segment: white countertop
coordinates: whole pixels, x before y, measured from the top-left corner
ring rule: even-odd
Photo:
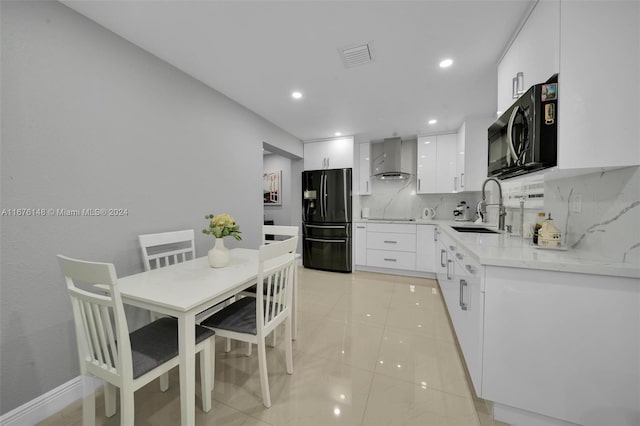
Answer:
[[[534,246],[529,239],[524,239],[518,236],[504,233],[494,234],[472,233],[464,233],[455,231],[451,226],[484,226],[488,228],[497,228],[488,224],[476,225],[471,222],[458,222],[450,220],[433,220],[417,219],[413,221],[404,221],[380,219],[359,219],[355,223],[389,223],[412,224],[429,224],[438,225],[442,231],[459,244],[482,265],[548,270],[555,271],[636,278],[640,278],[640,265],[631,263],[624,263],[596,256],[594,253],[570,248],[565,251],[545,249]]]

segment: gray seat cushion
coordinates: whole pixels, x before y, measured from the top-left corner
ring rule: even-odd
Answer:
[[[170,360],[178,355],[178,321],[176,318],[164,317],[144,326],[130,334],[133,364],[133,377],[137,378],[156,367]],[[214,331],[207,328],[196,325],[195,331],[196,335],[196,344],[214,335]]]
[[[222,329],[236,332],[257,335],[256,314],[256,298],[250,297],[244,297],[234,302],[201,322],[203,326]]]
[[[201,322],[203,326],[243,333],[257,335],[256,310],[256,303],[257,299],[253,297],[244,297],[234,302],[228,306],[217,312],[205,320]],[[270,302],[268,306],[274,306],[277,308],[278,304]],[[267,304],[264,300],[265,312],[267,308]]]

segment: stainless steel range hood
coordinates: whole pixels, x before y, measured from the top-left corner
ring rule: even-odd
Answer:
[[[402,155],[402,141],[400,137],[384,139],[383,143],[376,143],[372,144],[373,171],[373,176],[380,179],[409,179],[412,170],[411,165],[403,164]]]

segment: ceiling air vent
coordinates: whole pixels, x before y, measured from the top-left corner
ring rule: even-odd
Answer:
[[[365,44],[353,45],[340,49],[339,50],[344,64],[346,68],[349,68],[364,65],[372,61],[372,52],[371,43],[367,43]]]

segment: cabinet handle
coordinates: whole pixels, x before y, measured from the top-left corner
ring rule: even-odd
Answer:
[[[451,260],[447,260],[447,279],[449,280],[453,278],[450,276],[450,272],[449,265],[451,265],[453,261]]]
[[[358,229],[366,229],[366,227],[364,226],[357,226]]]
[[[388,261],[395,262],[397,261],[397,259],[391,258],[384,258],[384,261]]]
[[[369,182],[367,179],[366,184],[366,191],[368,194],[369,190]]]
[[[464,256],[460,253],[456,253],[456,257],[460,260],[462,260]]]
[[[440,261],[441,267],[445,268],[445,260],[443,260],[443,255],[446,255],[446,251],[447,250],[441,249],[441,257]]]
[[[476,269],[472,266],[467,264],[466,267],[467,271],[472,274],[475,274],[476,273]]]
[[[438,233],[437,229],[434,228],[434,237],[433,239],[436,243],[438,240]]]
[[[326,159],[327,169],[331,168],[330,167],[330,157],[327,157]]]
[[[384,243],[393,244],[397,244],[397,241],[385,240]]]
[[[516,74],[517,86],[517,93],[516,93],[518,97],[522,95],[524,92],[524,79],[523,72],[519,72]]]
[[[419,177],[418,182],[418,191],[422,190],[421,189],[421,180]]]
[[[464,287],[467,287],[467,283],[465,279],[460,279],[460,291],[459,304],[461,309],[465,311],[467,310],[468,306],[464,301]]]
[[[458,180],[457,176],[453,178],[454,182],[454,190],[457,190],[458,188]]]
[[[512,80],[512,98],[514,99],[518,99],[524,92],[524,79],[523,72],[518,72],[514,78]]]
[[[463,179],[464,177],[464,173],[461,173],[460,176],[460,187],[463,188],[464,188],[464,183]]]

